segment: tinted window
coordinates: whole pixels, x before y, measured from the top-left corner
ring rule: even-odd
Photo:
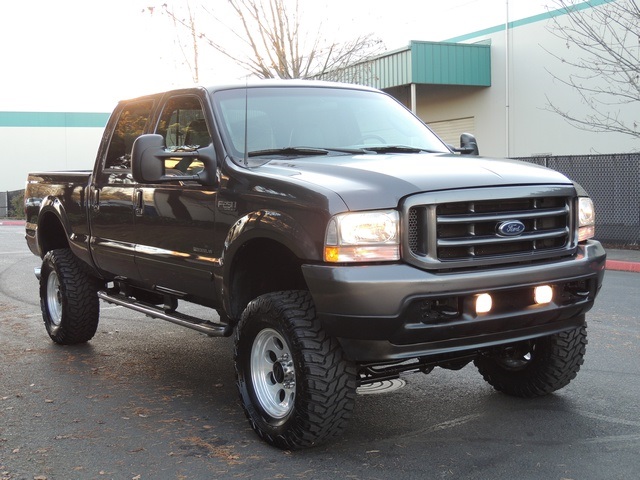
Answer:
[[[188,96],[183,96],[170,99],[163,110],[156,132],[165,138],[165,144],[168,148],[175,147],[196,147],[207,146],[211,141],[202,107],[199,101],[196,97]]]
[[[417,118],[391,97],[380,92],[342,88],[302,87],[266,87],[228,90],[216,92],[213,97],[214,105],[221,120],[221,132],[228,149],[237,158],[243,158],[246,149],[248,153],[264,150],[292,147],[310,147],[332,149],[357,149],[395,145],[431,151],[445,152],[449,151],[442,141]]]
[[[137,137],[143,133],[148,122],[153,104],[153,101],[141,101],[126,105],[120,113],[109,147],[106,160],[105,169],[131,169],[131,152],[133,143]]]
[[[163,136],[167,149],[180,150],[191,150],[206,146],[211,143],[211,136],[208,129],[202,105],[197,97],[191,96],[178,96],[170,99],[164,107],[156,130],[157,134]],[[167,175],[196,174],[205,167],[200,160],[192,157],[180,158],[168,158],[165,162],[165,171]]]

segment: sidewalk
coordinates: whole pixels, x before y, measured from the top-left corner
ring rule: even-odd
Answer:
[[[606,269],[609,270],[623,271],[636,272],[640,273],[640,250],[612,249],[606,249],[607,253]],[[0,219],[0,226],[24,226],[25,222],[24,220],[16,220]]]

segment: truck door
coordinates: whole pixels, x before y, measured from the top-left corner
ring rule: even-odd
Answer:
[[[212,187],[203,186],[196,182],[177,182],[149,185],[136,185],[135,200],[136,262],[145,284],[154,286],[158,290],[174,294],[195,297],[200,303],[211,304],[214,294],[213,281],[213,271],[218,262],[214,255],[214,211],[216,192]],[[209,145],[213,141],[201,101],[197,95],[179,95],[168,99],[162,110],[155,133],[163,136],[167,149],[192,150]],[[205,165],[196,157],[168,159],[165,163],[165,174],[188,175],[197,174]]]
[[[89,210],[92,238],[92,252],[94,260],[99,269],[107,273],[130,279],[139,279],[139,274],[134,259],[135,238],[133,201],[135,193],[135,185],[131,171],[131,151],[134,140],[145,131],[153,106],[153,100],[141,100],[119,105],[105,131],[111,132],[111,137],[107,145],[101,147],[94,174],[94,179],[91,188],[91,201]]]

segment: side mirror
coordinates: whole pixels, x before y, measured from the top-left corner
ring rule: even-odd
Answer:
[[[164,139],[161,135],[153,134],[146,134],[140,136],[134,141],[131,154],[132,160],[132,174],[135,181],[140,183],[147,184],[183,181],[196,181],[203,185],[215,186],[217,182],[215,152],[212,145],[192,151],[175,151],[167,150],[164,144]],[[197,158],[205,165],[204,169],[196,175],[166,175],[165,161],[170,158],[184,159],[189,157]]]
[[[463,154],[479,156],[479,150],[476,139],[474,135],[469,133],[462,133],[460,136],[460,149],[455,149]]]

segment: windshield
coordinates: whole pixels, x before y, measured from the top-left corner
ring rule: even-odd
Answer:
[[[384,93],[343,88],[286,86],[274,87],[241,88],[216,92],[213,96],[214,109],[221,120],[221,133],[228,151],[239,163],[251,157],[251,163],[264,163],[275,155],[298,156],[330,154],[361,153],[410,152],[416,151],[449,152],[445,144],[417,118],[395,100]]]

